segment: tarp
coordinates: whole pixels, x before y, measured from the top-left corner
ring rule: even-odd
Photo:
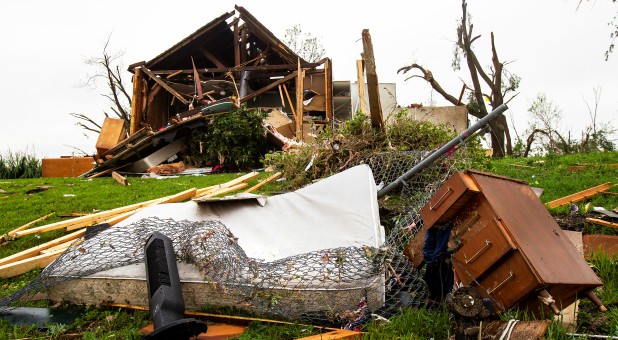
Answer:
[[[364,246],[379,247],[384,243],[384,229],[380,226],[376,187],[371,170],[367,165],[359,165],[293,192],[267,198],[266,204],[262,207],[254,201],[226,201],[201,204],[190,202],[158,205],[149,207],[139,212],[122,222],[118,226],[127,225],[144,218],[153,217],[195,221],[217,220],[223,223],[238,239],[238,243],[249,257],[270,261],[318,250],[330,248],[354,246],[360,247]]]

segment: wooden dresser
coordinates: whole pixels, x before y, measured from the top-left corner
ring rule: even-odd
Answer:
[[[537,313],[543,305],[537,296],[545,290],[554,298],[556,307],[561,310],[602,283],[573,245],[528,185],[524,182],[477,171],[454,174],[437,192],[421,210],[425,230],[452,220],[454,224],[450,239],[457,247],[452,260],[457,275],[463,283],[477,288],[484,297],[491,297],[496,303],[498,309],[503,310],[518,306]],[[414,238],[425,237],[423,231]],[[418,263],[418,257],[412,261]]]

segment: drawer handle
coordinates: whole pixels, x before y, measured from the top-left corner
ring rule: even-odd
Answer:
[[[494,287],[494,288],[487,292],[490,294],[491,294],[502,286],[508,281],[515,276],[513,271],[511,269],[510,274],[510,275],[501,282]]]
[[[440,197],[436,203],[430,206],[430,210],[434,210],[440,205],[443,203],[443,199],[452,191],[451,187],[448,187],[446,192]]]
[[[464,255],[465,259],[465,263],[468,264],[474,261],[475,260],[488,249],[492,244],[490,240],[486,240],[485,243],[485,245],[480,249],[469,259]]]

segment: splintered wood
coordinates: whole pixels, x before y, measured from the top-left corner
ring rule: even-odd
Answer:
[[[7,235],[14,238],[23,237],[27,235],[41,233],[61,229],[75,232],[0,259],[0,278],[7,278],[25,273],[35,268],[44,268],[52,262],[75,242],[80,242],[85,234],[86,227],[103,223],[113,226],[136,213],[150,206],[161,204],[180,202],[202,196],[211,197],[239,190],[248,187],[247,182],[259,176],[258,172],[251,172],[233,180],[217,185],[200,189],[192,188],[173,195],[116,208],[49,224],[32,228],[31,226],[53,215],[53,212],[10,231]],[[277,178],[275,174],[250,189],[257,188]]]
[[[554,208],[558,207],[572,203],[581,201],[589,197],[591,197],[597,194],[605,191],[612,187],[612,183],[608,182],[601,185],[593,187],[559,199],[546,203],[547,208]]]

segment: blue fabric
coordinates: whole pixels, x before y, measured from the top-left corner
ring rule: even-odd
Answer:
[[[429,265],[444,256],[447,250],[450,235],[453,225],[450,221],[449,223],[441,226],[430,228],[426,231],[426,235],[425,242],[423,249],[424,262]]]

